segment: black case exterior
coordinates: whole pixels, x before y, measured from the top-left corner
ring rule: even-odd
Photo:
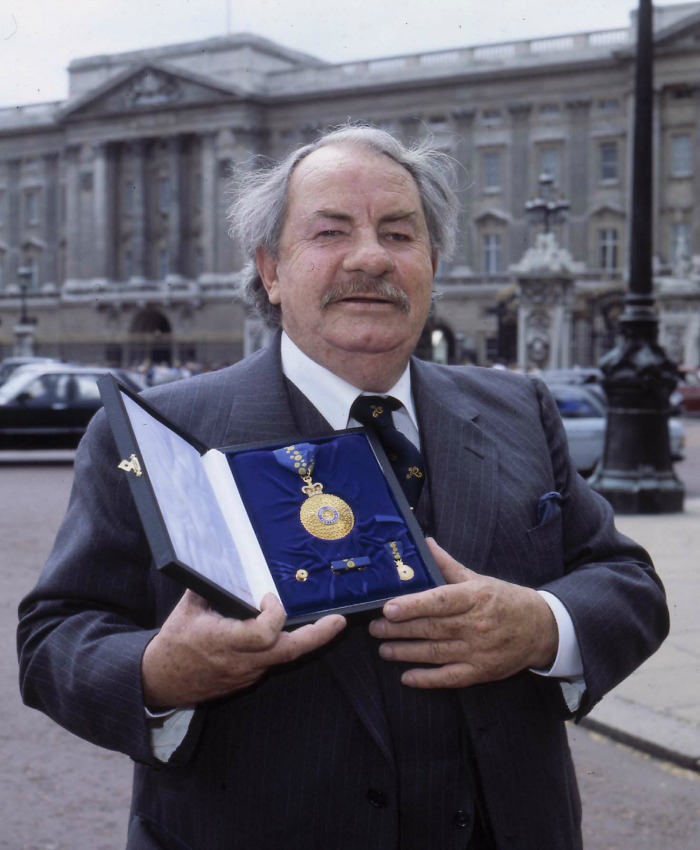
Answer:
[[[183,439],[201,456],[213,447],[226,454],[258,448],[276,447],[284,442],[247,444],[243,446],[208,447],[177,427],[144,399],[133,393],[110,375],[99,379],[98,383],[103,404],[131,490],[149,545],[155,566],[205,598],[220,613],[238,618],[249,618],[257,615],[259,610],[217,583],[210,580],[191,565],[178,560],[169,529],[150,480],[148,470],[141,458],[141,451],[122,396],[127,396],[155,420]],[[434,587],[444,584],[444,579],[428,548],[423,535],[383,449],[374,434],[362,428],[336,432],[337,435],[362,432],[369,442],[377,462],[377,473],[384,476],[407,529],[422,559]],[[385,598],[336,607],[326,607],[303,616],[287,617],[286,628],[314,621],[327,614],[360,615],[380,609],[391,596]],[[133,457],[138,462],[140,474],[134,468]],[[290,443],[301,441],[298,436],[289,438]],[[304,437],[310,441],[322,438]]]

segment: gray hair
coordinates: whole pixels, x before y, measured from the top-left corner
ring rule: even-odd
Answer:
[[[365,125],[348,124],[325,132],[315,141],[295,149],[277,164],[251,171],[239,167],[232,178],[232,193],[234,197],[228,211],[229,235],[238,240],[244,256],[245,264],[237,284],[238,293],[256,315],[264,319],[268,326],[275,327],[281,323],[280,307],[270,303],[256,265],[256,251],[262,247],[274,258],[278,258],[279,244],[287,210],[289,181],[296,166],[313,152],[328,145],[343,144],[357,145],[386,156],[405,168],[415,180],[421,199],[432,250],[447,259],[455,247],[459,204],[454,188],[454,162],[449,156],[431,148],[428,141],[407,146],[385,131]]]

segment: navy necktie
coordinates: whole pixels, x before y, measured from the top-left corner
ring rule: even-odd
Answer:
[[[422,455],[419,449],[403,434],[394,425],[392,411],[403,406],[397,399],[390,397],[360,395],[354,402],[350,411],[351,416],[368,429],[375,433],[384,449],[411,507],[416,507],[425,478],[425,473]]]

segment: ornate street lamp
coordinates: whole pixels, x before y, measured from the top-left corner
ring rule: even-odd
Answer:
[[[563,222],[566,213],[570,206],[569,202],[563,199],[554,197],[553,191],[554,179],[548,172],[543,172],[540,176],[538,182],[540,189],[539,195],[525,203],[526,212],[534,222],[543,224],[545,234],[551,232],[551,225]]]
[[[653,51],[652,0],[639,0],[636,57],[635,114],[632,200],[631,207],[630,268],[629,290],[619,324],[622,339],[619,345],[602,358],[600,365],[604,375],[603,385],[609,401],[604,455],[602,463],[591,479],[592,486],[610,502],[618,514],[651,514],[677,512],[683,509],[684,488],[672,470],[668,424],[670,409],[669,398],[677,382],[677,368],[657,343],[658,323],[652,291],[652,183]]]

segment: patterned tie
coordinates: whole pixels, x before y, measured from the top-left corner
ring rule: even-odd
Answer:
[[[367,428],[376,434],[388,457],[411,507],[416,507],[425,478],[422,455],[419,449],[395,427],[391,410],[398,410],[402,405],[398,400],[392,397],[360,395],[354,402],[350,411],[351,416]]]

